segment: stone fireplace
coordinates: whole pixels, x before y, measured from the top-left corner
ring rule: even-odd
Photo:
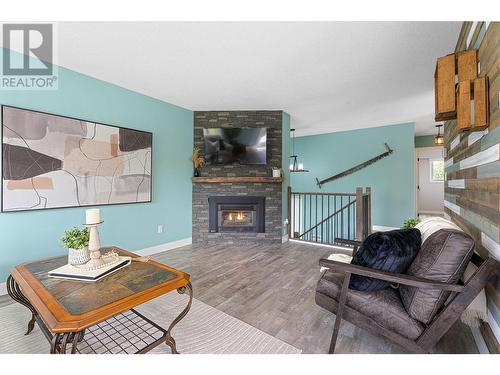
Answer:
[[[203,129],[210,128],[238,128],[255,127],[267,128],[267,165],[242,165],[238,163],[219,165],[208,165],[201,170],[201,177],[193,177],[193,217],[192,238],[194,244],[262,244],[281,243],[283,231],[282,202],[283,194],[282,178],[276,179],[271,178],[273,168],[283,168],[282,141],[283,111],[204,111],[194,113],[194,146],[204,150]]]
[[[265,197],[249,196],[217,196],[208,198],[209,204],[209,229],[210,233],[225,232],[245,232],[264,233],[265,229]]]

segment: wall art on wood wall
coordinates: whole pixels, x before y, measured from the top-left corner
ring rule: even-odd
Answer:
[[[2,212],[99,205],[151,202],[152,194],[152,133],[18,108],[2,105]]]

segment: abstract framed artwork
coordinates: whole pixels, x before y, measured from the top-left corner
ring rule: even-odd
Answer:
[[[1,212],[7,212],[71,207],[152,202],[152,133],[9,106],[1,106],[2,168],[2,183]]]

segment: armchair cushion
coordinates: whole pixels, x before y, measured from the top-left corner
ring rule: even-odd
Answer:
[[[396,273],[404,273],[410,265],[419,251],[421,243],[421,237],[419,229],[404,229],[384,232],[376,232],[367,237],[352,259],[352,264],[358,265],[384,271]],[[364,276],[356,275],[352,275],[350,285],[351,289],[363,291],[371,291],[383,289],[389,285],[389,282]]]
[[[445,228],[434,232],[425,240],[417,256],[407,271],[408,275],[414,276],[436,281],[456,284],[462,276],[472,256],[474,248],[474,240],[468,235],[460,230]],[[450,293],[439,289],[426,289],[400,285],[400,294],[404,305],[410,316],[423,323],[428,324],[443,306]]]
[[[403,305],[401,299],[397,290],[390,288],[369,292],[364,292],[348,289],[346,304],[351,308],[368,317],[381,326],[406,337],[413,340],[419,337],[426,327],[423,324],[410,317]],[[338,302],[344,276],[342,273],[338,273],[331,271],[326,271],[322,276],[318,283],[316,292],[323,294],[333,299]]]

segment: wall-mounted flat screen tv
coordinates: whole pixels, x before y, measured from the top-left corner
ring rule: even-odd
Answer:
[[[204,130],[204,157],[207,164],[231,164],[235,163],[246,164],[258,164],[265,165],[267,161],[266,153],[267,133],[267,128],[210,128]]]

